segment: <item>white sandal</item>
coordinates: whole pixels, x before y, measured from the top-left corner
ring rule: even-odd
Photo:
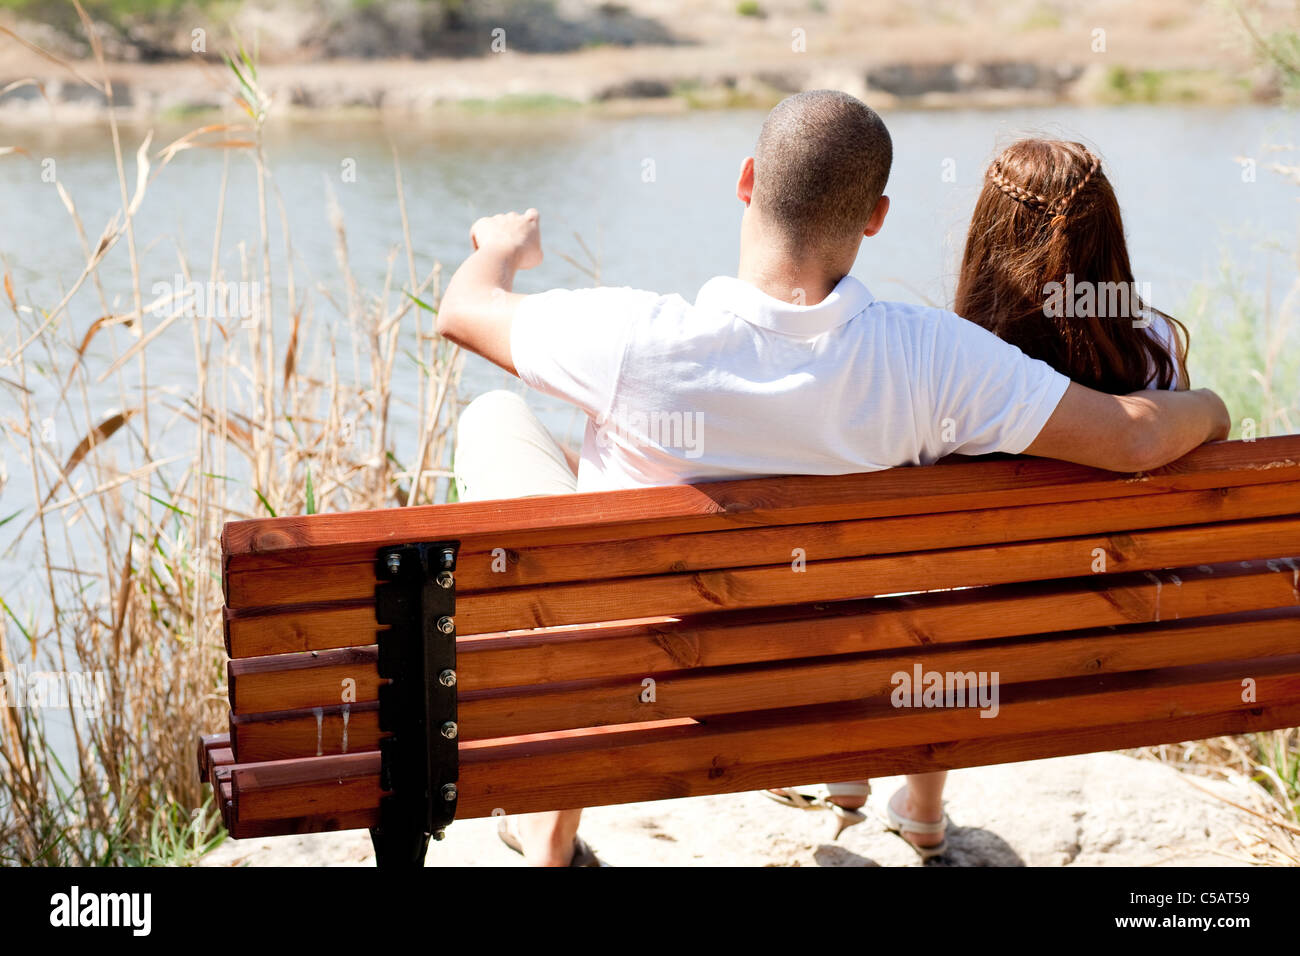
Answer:
[[[800,792],[794,789],[766,790],[761,792],[768,798],[785,806],[801,810],[829,810],[835,817],[835,828],[831,839],[837,839],[844,830],[867,819],[866,815],[859,809],[842,807],[831,798],[838,796],[861,796],[864,800],[871,794],[869,782],[843,782],[822,785],[817,793]]]
[[[926,846],[916,844],[903,835],[904,831],[917,834],[944,834],[951,821],[944,810],[942,820],[935,822],[915,821],[898,814],[893,805],[894,798],[906,790],[905,786],[894,793],[886,803],[885,808],[887,816],[887,830],[896,834],[921,857],[922,863],[942,855],[949,849],[946,836],[937,844]]]

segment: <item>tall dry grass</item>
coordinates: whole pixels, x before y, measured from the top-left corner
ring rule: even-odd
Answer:
[[[129,162],[94,29],[78,6],[102,78],[67,70],[106,95],[121,208],[93,239],[64,183],[57,186],[86,265],[54,302],[34,302],[5,267],[3,305],[16,319],[0,339],[1,424],[16,482],[29,481],[33,507],[0,519],[10,557],[40,571],[44,592],[34,608],[17,608],[0,581],[0,673],[50,671],[103,675],[104,702],[99,716],[81,709],[72,684],[54,707],[19,706],[12,690],[0,712],[0,863],[71,865],[188,862],[221,838],[220,826],[195,772],[195,733],[220,728],[226,714],[219,535],[223,522],[238,518],[428,503],[444,487],[460,360],[433,329],[441,270],[418,276],[396,154],[394,164],[403,232],[380,290],[363,290],[353,275],[344,220],[332,196],[325,198],[343,292],[303,288],[295,276],[288,218],[262,144],[269,103],[258,83],[256,64],[242,49],[228,61],[232,100],[244,118],[199,128],[158,149],[146,135]],[[251,315],[204,315],[188,289],[146,297],[136,227],[151,184],[194,148],[224,151],[219,193],[198,200],[210,204],[211,255],[194,264],[178,250],[179,271],[202,290],[233,282],[256,293]],[[417,451],[405,466],[395,458],[389,422],[398,352],[414,353],[419,370]],[[188,327],[190,389],[182,394],[157,388],[150,370],[161,335]],[[44,440],[41,422],[51,415],[74,424],[79,438],[69,455]],[[232,163],[252,162],[256,173],[256,195],[230,195],[226,187]],[[257,235],[228,236],[226,210],[255,203]],[[106,287],[128,285],[130,305],[114,310]],[[20,144],[0,144],[0,161],[28,162]],[[326,341],[325,358],[308,363],[304,343]],[[224,270],[222,250],[238,250],[237,273]],[[284,252],[280,273],[272,270],[272,248]]]

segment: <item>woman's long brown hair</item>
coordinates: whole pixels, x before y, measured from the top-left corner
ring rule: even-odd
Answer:
[[[1187,331],[1183,324],[1146,304],[1137,296],[1118,204],[1097,156],[1080,143],[1028,138],[1010,145],[990,166],[973,214],[962,261],[954,311],[1056,368],[1078,383],[1116,395],[1152,387],[1169,388],[1177,377],[1186,388]],[[1053,298],[1056,289],[1084,289],[1086,282],[1095,290],[1107,289],[1102,283],[1125,283],[1130,293],[1124,314],[1107,314],[1102,294],[1072,305],[1073,315],[1063,314],[1064,293]],[[1172,351],[1154,334],[1154,327],[1134,326],[1134,320],[1169,321],[1175,346]]]

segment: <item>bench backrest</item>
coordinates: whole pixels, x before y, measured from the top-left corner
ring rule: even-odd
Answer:
[[[966,460],[852,476],[771,478],[628,491],[233,522],[222,533],[231,719],[229,736],[208,738],[200,756],[235,836],[372,825],[380,796],[375,592],[377,550],[419,541],[459,541],[455,573],[461,817],[634,801],[962,766],[1156,743],[1300,723],[1300,435],[1207,446],[1160,471],[1130,477],[1037,459]],[[922,689],[934,673],[977,706],[931,706]]]

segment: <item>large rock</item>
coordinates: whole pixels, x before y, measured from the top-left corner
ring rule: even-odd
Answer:
[[[1163,764],[1111,752],[957,771],[949,777],[950,853],[938,864],[962,866],[1229,865],[1244,862],[1237,835],[1257,822],[1213,794],[1218,793],[1241,804],[1246,797],[1228,784],[1187,776]],[[897,837],[885,831],[874,815],[832,842],[828,813],[788,810],[755,792],[591,809],[585,816],[581,833],[610,865],[871,866],[918,865],[918,857]],[[228,842],[205,858],[203,865],[373,865],[369,837],[363,831]],[[428,865],[521,865],[522,860],[496,840],[494,819],[458,821],[448,830],[447,839],[430,847]],[[893,778],[874,781],[870,807],[875,810],[903,781]]]

